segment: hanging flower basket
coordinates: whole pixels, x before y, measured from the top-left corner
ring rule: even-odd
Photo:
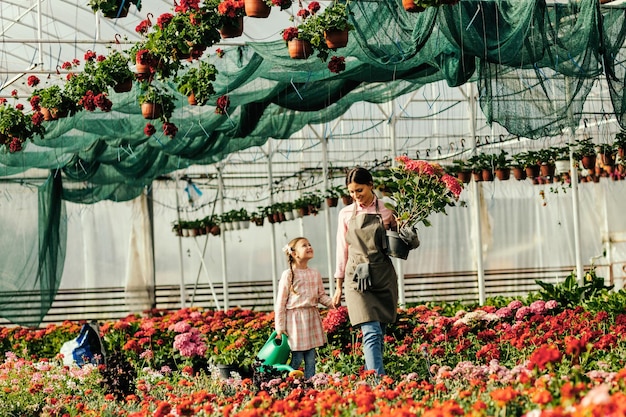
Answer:
[[[219,30],[220,35],[222,39],[234,38],[243,35],[243,17],[239,17],[231,22],[225,23]]]
[[[325,41],[329,49],[334,49],[341,48],[346,46],[348,42],[348,35],[349,31],[347,30],[329,30],[324,32]]]
[[[161,104],[148,102],[141,103],[141,108],[142,116],[146,119],[159,119],[162,115],[162,109]]]
[[[288,42],[288,48],[289,54],[292,59],[306,59],[313,54],[313,49],[310,42],[297,39],[293,39]]]
[[[198,104],[194,93],[192,91],[187,97],[187,98],[189,105],[190,105],[194,106]]]
[[[130,91],[132,88],[133,79],[131,78],[128,79],[120,82],[116,84],[113,88],[116,93],[122,93]]]
[[[266,18],[270,15],[271,7],[267,5],[264,0],[245,0],[244,4],[245,12],[248,17],[261,18]]]
[[[416,5],[413,0],[402,0],[402,3],[404,8],[407,12],[416,13],[423,12],[426,8]]]

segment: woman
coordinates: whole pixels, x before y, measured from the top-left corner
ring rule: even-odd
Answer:
[[[393,215],[375,195],[372,175],[366,168],[356,167],[349,171],[346,178],[346,185],[354,202],[342,209],[339,213],[337,235],[337,264],[334,276],[337,281],[337,286],[333,299],[335,306],[339,306],[341,302],[343,284],[345,280],[345,298],[352,327],[360,326],[363,336],[363,347],[366,369],[376,371],[380,376],[385,374],[383,363],[383,344],[386,325],[395,322],[398,299],[397,276],[391,260],[385,252],[387,247],[386,230],[396,225]]]

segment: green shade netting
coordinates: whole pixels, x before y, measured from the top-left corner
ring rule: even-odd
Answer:
[[[62,189],[61,175],[52,173],[43,184],[35,188],[29,188],[17,185],[7,186],[2,197],[20,193],[28,195],[19,198],[24,205],[17,213],[7,210],[0,210],[0,224],[3,232],[0,238],[0,249],[5,260],[0,266],[0,316],[20,325],[37,326],[46,315],[54,300],[59,286],[65,259],[67,224],[64,201],[61,199]],[[0,206],[13,207],[5,200]],[[16,309],[14,304],[18,299],[21,309]]]
[[[55,185],[62,178],[62,199],[80,203],[92,203],[106,199],[123,201],[135,198],[157,177],[192,165],[216,163],[230,153],[264,144],[269,137],[279,139],[288,138],[308,124],[320,124],[336,119],[357,102],[385,103],[435,81],[444,81],[452,87],[477,80],[481,108],[489,122],[498,122],[512,134],[532,138],[561,134],[562,128],[578,126],[589,90],[599,77],[606,76],[615,115],[623,128],[625,70],[622,46],[625,38],[624,10],[619,8],[601,8],[597,0],[583,0],[577,3],[548,5],[542,1],[505,0],[483,1],[462,0],[458,5],[427,9],[424,13],[406,13],[398,0],[356,1],[351,2],[353,30],[348,45],[335,53],[346,57],[346,70],[339,74],[330,73],[325,63],[314,57],[304,60],[291,60],[283,41],[250,43],[244,46],[226,47],[224,57],[204,56],[218,68],[214,101],[205,106],[189,106],[185,97],[175,91],[175,83],[161,82],[177,96],[177,107],[171,119],[180,129],[173,140],[160,133],[160,123],[155,122],[158,133],[148,138],[143,132],[146,121],[141,115],[137,99],[139,92],[137,85],[129,93],[111,94],[114,109],[108,113],[83,111],[72,117],[48,123],[45,137],[28,144],[21,153],[0,153],[0,177],[18,174],[32,168],[51,170]],[[215,114],[215,99],[227,94],[231,103],[226,115]],[[55,287],[54,282],[41,281],[42,289]],[[52,246],[39,256],[57,253]],[[48,272],[53,272],[52,266],[40,261]]]

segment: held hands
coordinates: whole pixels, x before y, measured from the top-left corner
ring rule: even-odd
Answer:
[[[337,286],[337,287],[334,294],[332,298],[333,305],[336,309],[337,308],[341,306],[342,290],[341,286]]]

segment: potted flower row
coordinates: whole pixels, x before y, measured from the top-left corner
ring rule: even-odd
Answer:
[[[174,222],[172,230],[177,236],[188,237],[192,237],[201,235],[210,234],[217,236],[221,233],[221,229],[219,225],[220,222],[218,216],[212,215],[214,216],[208,216],[202,219],[190,220],[182,220]]]

